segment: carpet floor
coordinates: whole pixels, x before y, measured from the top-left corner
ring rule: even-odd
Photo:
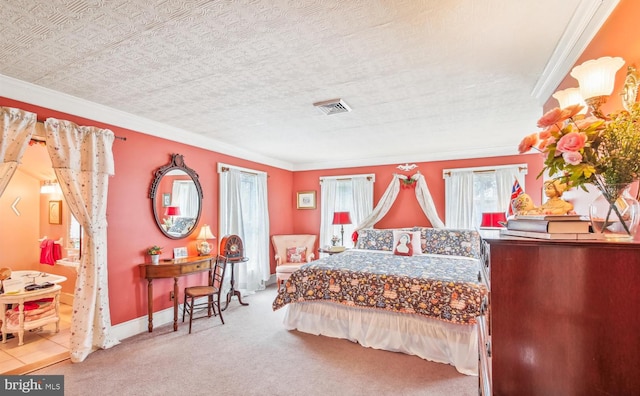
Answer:
[[[123,340],[121,344],[109,349],[94,352],[82,363],[63,362],[35,371],[30,375],[49,374],[64,374],[65,396],[140,395],[408,395],[434,395],[461,396],[478,394],[478,377],[459,374],[453,366],[427,361],[414,356],[362,347],[350,341],[285,330],[282,323],[284,310],[272,311],[271,304],[276,294],[275,286],[242,298],[250,305],[241,307],[235,299],[223,313],[225,325],[216,317],[194,320],[192,334],[188,334],[188,323],[181,324],[177,332],[172,331],[172,324],[154,328],[153,333],[145,333]]]

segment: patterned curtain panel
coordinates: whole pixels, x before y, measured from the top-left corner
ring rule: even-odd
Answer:
[[[112,150],[114,135],[110,130],[79,126],[71,122],[49,118],[45,123],[47,149],[51,158],[53,167],[69,209],[83,227],[82,254],[76,285],[70,343],[71,358],[72,362],[81,362],[96,348],[106,349],[118,344],[118,340],[111,335],[111,328],[107,278],[107,227],[106,214],[108,183],[108,177],[114,174],[114,164]]]
[[[37,120],[36,114],[18,109],[6,107],[0,107],[0,129],[1,133],[0,140],[0,194],[1,196],[14,173],[35,129],[35,125]]]

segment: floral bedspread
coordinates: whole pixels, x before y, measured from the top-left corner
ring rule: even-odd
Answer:
[[[276,310],[292,302],[313,301],[328,301],[352,306],[423,315],[457,324],[474,324],[480,312],[482,297],[487,292],[485,287],[478,282],[479,262],[474,259],[455,256],[435,255],[402,256],[374,251],[350,250],[343,253],[326,257],[306,264],[292,274],[273,302],[272,309]]]

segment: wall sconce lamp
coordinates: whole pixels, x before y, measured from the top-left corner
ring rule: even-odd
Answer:
[[[199,255],[206,255],[210,254],[212,249],[212,244],[206,241],[208,240],[217,238],[211,232],[210,226],[205,224],[201,228],[199,233],[197,237],[198,242],[197,244],[197,248]]]
[[[624,65],[625,61],[619,57],[602,57],[602,58],[587,61],[580,65],[573,68],[570,75],[578,80],[580,93],[591,110],[592,115],[602,119],[606,118],[600,111],[601,105],[605,103],[608,96],[610,96],[613,90],[616,72]]]
[[[41,186],[40,191],[41,194],[51,194],[60,193],[61,191],[58,183],[57,180],[45,180]]]
[[[341,246],[344,246],[344,224],[351,224],[352,222],[350,218],[350,213],[348,212],[334,212],[334,215],[332,224],[335,225],[340,225],[341,227]]]
[[[584,100],[580,93],[580,88],[569,88],[567,89],[555,92],[552,96],[558,101],[560,108],[565,108],[572,105],[578,104],[584,106],[583,110],[581,110],[579,114],[586,114],[587,110],[588,110],[587,105]]]

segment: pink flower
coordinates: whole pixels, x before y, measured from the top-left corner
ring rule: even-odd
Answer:
[[[576,165],[580,164],[582,160],[582,156],[579,152],[575,151],[567,151],[562,154],[562,156],[565,162],[571,165]]]
[[[560,108],[556,107],[543,115],[537,122],[537,127],[544,128],[552,126],[569,118],[567,113],[563,112]]]
[[[519,145],[518,149],[520,154],[522,154],[530,150],[538,141],[538,133],[534,133],[527,136],[523,139]]]
[[[585,144],[588,136],[584,133],[575,132],[571,132],[561,137],[557,143],[556,150],[563,153],[568,152],[573,152],[578,151],[583,148]]]

